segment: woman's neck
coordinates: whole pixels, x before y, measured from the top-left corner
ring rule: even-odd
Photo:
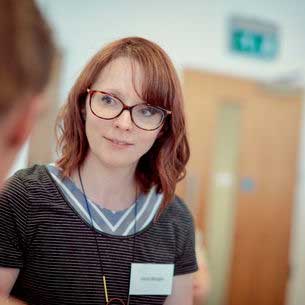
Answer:
[[[135,170],[136,166],[132,166],[124,168],[118,168],[108,167],[103,164],[93,155],[89,153],[83,164],[80,168],[80,173],[83,183],[85,193],[88,198],[94,202],[101,205],[106,208],[115,211],[126,209],[132,205],[137,195],[137,189],[135,179]],[[78,175],[78,170],[76,170],[71,177],[81,190],[81,184]]]

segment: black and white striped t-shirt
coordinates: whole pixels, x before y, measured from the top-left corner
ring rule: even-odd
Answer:
[[[17,172],[10,180],[7,186],[0,196],[0,266],[5,267],[20,268],[20,273],[11,294],[30,304],[41,305],[70,305],[75,304],[92,305],[105,304],[105,300],[99,255],[97,250],[95,238],[96,237],[105,273],[108,279],[108,292],[110,298],[116,297],[121,298],[126,302],[129,289],[130,266],[132,262],[143,263],[174,264],[174,275],[188,274],[197,270],[194,246],[194,231],[192,217],[187,207],[179,198],[175,198],[161,215],[157,222],[152,222],[141,231],[134,235],[122,236],[111,235],[103,232],[94,232],[91,228],[68,203],[60,189],[51,177],[46,167],[37,165],[30,168]],[[164,303],[166,296],[158,295],[142,295],[140,296],[131,296],[130,305],[157,305]],[[135,252],[132,251],[135,236]]]

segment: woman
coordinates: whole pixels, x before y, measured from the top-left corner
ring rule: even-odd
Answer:
[[[185,133],[185,125],[181,90],[177,75],[169,58],[159,46],[142,38],[132,37],[113,42],[97,53],[86,66],[77,80],[59,117],[61,157],[55,165],[37,166],[17,172],[10,182],[1,198],[0,265],[12,268],[9,287],[17,279],[11,294],[31,304],[161,304],[172,305],[192,304],[192,275],[197,269],[194,247],[194,232],[191,214],[184,203],[174,195],[176,182],[184,176],[186,162],[189,157],[189,148]]]

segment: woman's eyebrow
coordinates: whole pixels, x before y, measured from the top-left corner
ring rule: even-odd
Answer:
[[[121,93],[120,91],[116,89],[106,88],[102,90],[104,91],[111,94],[116,97],[121,98],[119,99],[123,99],[125,98]]]
[[[125,99],[126,101],[126,98],[119,90],[115,89],[114,89],[109,88],[105,89],[105,91],[120,99],[124,101]],[[137,103],[138,104],[140,104],[147,103],[140,97],[136,100],[133,101]]]

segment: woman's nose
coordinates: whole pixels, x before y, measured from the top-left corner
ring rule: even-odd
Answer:
[[[130,130],[132,127],[133,123],[131,117],[131,113],[129,110],[125,109],[118,117],[114,119],[114,125],[117,129],[118,128],[125,130]]]

